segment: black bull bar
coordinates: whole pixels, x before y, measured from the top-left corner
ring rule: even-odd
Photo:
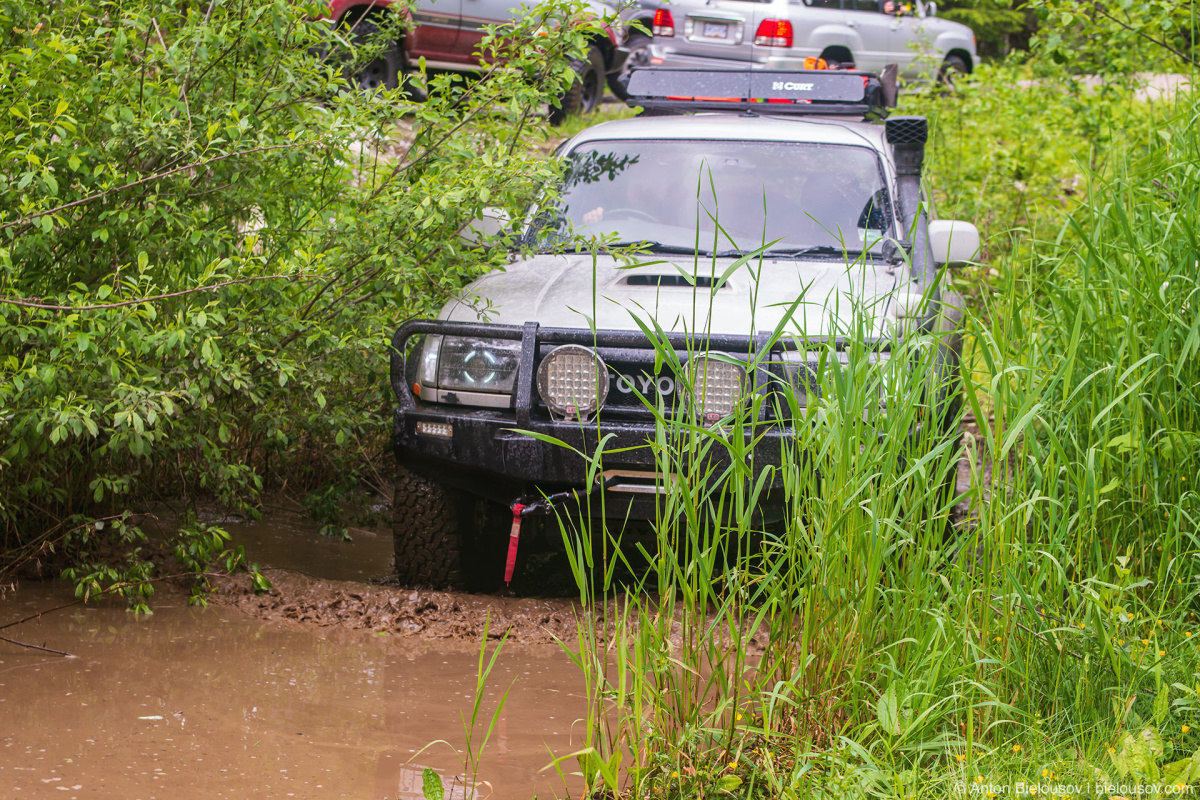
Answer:
[[[536,398],[535,373],[541,358],[556,346],[571,344],[597,349],[607,359],[624,352],[630,360],[643,360],[654,351],[646,334],[639,330],[597,330],[541,327],[537,322],[509,325],[417,319],[403,323],[391,340],[390,381],[398,402],[394,417],[394,448],[398,462],[445,483],[509,505],[513,497],[587,487],[587,462],[575,452],[593,453],[606,436],[603,468],[621,471],[655,471],[656,461],[648,443],[655,435],[654,417],[610,419],[601,414],[599,424],[552,418]],[[409,385],[405,354],[412,337],[430,335],[474,337],[521,341],[521,348],[514,390],[508,408],[490,408],[448,403],[420,402]],[[756,335],[661,333],[663,341],[679,353],[720,352],[759,363],[749,374],[753,392],[765,391],[781,377],[767,369],[773,355],[832,344],[839,350],[848,346],[843,337],[813,338],[800,343],[767,330]],[[789,419],[774,419],[746,428],[747,443],[755,438],[755,471],[781,464],[783,448],[793,435]],[[653,493],[623,495],[630,502],[612,504],[612,515],[653,518]],[[454,435],[444,438],[417,434],[417,422],[451,423]],[[526,431],[553,437],[570,447],[563,447],[526,435]],[[712,448],[708,460],[716,463],[727,457],[723,448]],[[884,341],[869,346],[888,349]],[[609,489],[610,497],[620,490]]]

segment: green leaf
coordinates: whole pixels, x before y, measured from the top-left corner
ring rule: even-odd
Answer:
[[[430,768],[426,767],[422,773],[422,791],[424,800],[444,800],[444,788],[440,777],[437,772]]]
[[[1154,720],[1157,725],[1161,726],[1166,722],[1170,706],[1170,686],[1164,683],[1160,688],[1155,699],[1153,709]]]
[[[1118,454],[1123,454],[1137,449],[1137,445],[1133,441],[1132,433],[1125,433],[1109,440],[1106,446],[1109,449],[1116,448]]]
[[[895,682],[891,683],[878,700],[876,712],[880,726],[890,735],[896,735],[900,734],[897,692]]]
[[[741,786],[743,782],[739,776],[735,775],[727,775],[720,778],[717,782],[717,789],[724,791],[731,792]]]

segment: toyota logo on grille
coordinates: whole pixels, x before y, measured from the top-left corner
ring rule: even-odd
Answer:
[[[675,392],[676,386],[674,378],[666,375],[654,376],[643,374],[634,376],[626,374],[614,373],[609,376],[616,391],[626,395],[632,394],[635,389],[644,396],[649,396],[652,392],[662,397],[669,397]]]

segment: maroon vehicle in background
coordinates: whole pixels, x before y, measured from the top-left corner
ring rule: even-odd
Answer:
[[[411,11],[412,27],[391,47],[385,50],[355,76],[355,83],[364,89],[397,88],[404,73],[415,68],[418,59],[424,58],[428,69],[473,73],[479,69],[478,49],[488,25],[508,23],[522,12],[520,0],[417,0]],[[650,39],[628,23],[641,22],[649,30],[658,0],[640,0],[631,6],[625,3],[619,13],[616,6],[595,0],[586,0],[598,17],[616,17],[616,27],[605,25],[607,35],[593,37],[585,58],[571,63],[580,79],[563,97],[560,108],[551,110],[551,122],[558,122],[568,114],[590,112],[600,104],[606,81],[615,95],[624,100],[627,62],[639,64]],[[351,30],[355,39],[364,40],[375,35],[394,0],[331,0],[328,17],[338,25]]]

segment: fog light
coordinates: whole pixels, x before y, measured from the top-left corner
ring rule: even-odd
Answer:
[[[700,418],[706,426],[712,425],[722,418],[732,413],[743,394],[746,382],[746,371],[744,367],[706,356],[698,356],[691,361],[692,397]]]
[[[591,349],[577,345],[563,345],[553,350],[542,360],[537,373],[537,389],[544,403],[555,413],[565,417],[584,417],[599,410],[605,402],[609,388],[607,368],[603,360]]]
[[[444,438],[452,438],[453,434],[453,428],[451,424],[425,421],[417,421],[415,427],[417,434]]]

